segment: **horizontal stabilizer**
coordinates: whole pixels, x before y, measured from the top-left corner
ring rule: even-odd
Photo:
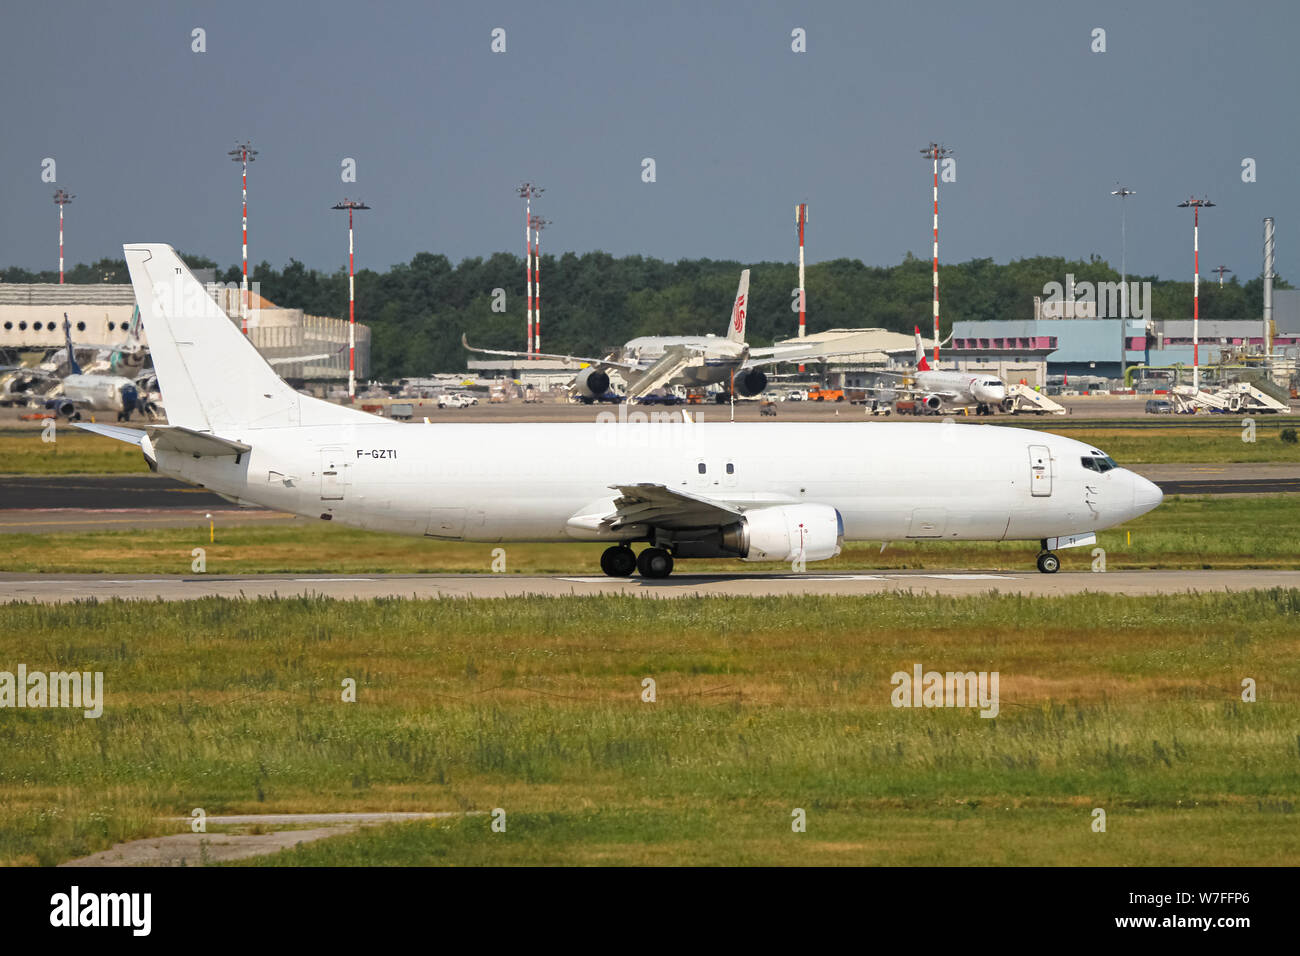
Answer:
[[[107,437],[132,444],[139,445],[145,436],[145,432],[141,430],[119,426],[104,424],[76,422],[71,422],[75,427]]]
[[[155,450],[173,451],[200,457],[217,457],[244,454],[251,450],[251,445],[179,426],[154,426],[147,429]]]
[[[76,427],[117,440],[137,445],[147,436],[154,451],[171,451],[198,457],[238,456],[251,451],[251,445],[180,426],[164,425],[149,426],[145,431],[124,427],[104,424],[73,422]]]

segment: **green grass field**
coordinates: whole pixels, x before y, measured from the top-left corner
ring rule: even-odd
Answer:
[[[1080,429],[1073,420],[1059,432],[1080,441],[1093,443],[1122,463],[1258,463],[1265,462],[1300,463],[1300,444],[1289,444],[1279,439],[1282,428],[1296,425],[1265,416],[1256,416],[1256,442],[1243,442],[1240,418],[1225,417],[1222,423],[1189,425],[1182,428],[1125,427],[1100,421]],[[82,431],[62,421],[57,426],[55,442],[42,442],[40,428],[0,429],[0,471],[18,474],[75,474],[142,473],[148,470],[138,450],[133,446]],[[1036,419],[1028,423],[1018,419],[995,422],[1051,432],[1064,422],[1052,419]]]
[[[495,547],[505,548],[507,573],[583,573],[597,571],[601,544],[462,543],[360,531],[308,519],[287,519],[272,526],[220,526],[219,514],[215,543],[208,543],[208,528],[45,534],[10,534],[3,536],[0,570],[22,572],[191,573],[192,549],[204,547],[208,574],[249,572],[336,573],[490,572]],[[1131,568],[1300,568],[1300,512],[1294,495],[1169,497],[1158,509],[1122,527],[1099,534],[1108,570]],[[929,568],[1032,569],[1038,545],[1032,542],[891,542],[882,554],[879,544],[849,544],[837,559],[808,566],[820,570]],[[786,566],[695,560],[680,562],[680,570],[776,570]],[[1091,547],[1060,551],[1063,569],[1090,569],[1094,560]]]
[[[395,810],[506,811],[506,833],[492,833],[487,816],[375,828],[262,859],[262,864],[692,863],[1296,865],[1300,860],[1296,802],[1300,789],[1300,590],[1207,595],[943,598],[890,594],[853,598],[643,600],[629,597],[343,602],[321,599],[0,606],[5,668],[102,670],[106,710],[97,721],[66,710],[6,710],[0,765],[0,864],[50,864],[170,829],[159,817],[206,813]],[[893,708],[890,675],[918,663],[928,670],[988,670],[1000,673],[1000,715],[986,720],[970,709]],[[793,809],[807,811],[807,833],[791,832]],[[1258,682],[1258,701],[1241,701],[1244,678]],[[344,678],[357,681],[357,702],[340,699]],[[1091,831],[1094,807],[1107,814],[1106,833]],[[646,676],[657,682],[656,703],[641,700]]]

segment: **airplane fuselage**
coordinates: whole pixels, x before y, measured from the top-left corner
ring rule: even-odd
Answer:
[[[1080,464],[1096,450],[1072,439],[1027,430],[958,424],[838,423],[403,424],[380,422],[247,430],[226,436],[253,446],[241,459],[155,452],[158,471],[204,486],[239,501],[367,529],[471,541],[634,540],[632,533],[598,532],[569,523],[571,518],[608,510],[613,485],[650,482],[748,510],[779,505],[819,502],[839,510],[847,539],[1036,539],[1087,533],[1120,524],[1154,507],[1161,498],[1155,486],[1122,467],[1099,473]]]
[[[80,409],[117,412],[134,411],[137,389],[133,380],[122,376],[91,374],[74,374],[64,377],[62,384],[62,398],[73,403]]]
[[[626,361],[638,363],[642,369],[648,369],[672,347],[681,346],[700,353],[698,360],[682,368],[666,384],[679,386],[694,387],[728,383],[732,373],[741,370],[747,358],[747,349],[744,344],[713,336],[648,336],[631,339],[622,347],[621,356]]]

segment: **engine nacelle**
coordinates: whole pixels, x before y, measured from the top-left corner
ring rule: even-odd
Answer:
[[[746,561],[790,561],[800,557],[807,561],[827,560],[838,555],[842,548],[844,529],[842,517],[835,508],[819,503],[762,508],[749,512],[736,524],[724,529],[722,539],[724,548]]]
[[[598,399],[602,397],[610,390],[610,380],[607,373],[597,368],[590,367],[580,371],[576,377],[575,388],[579,395],[588,399]]]
[[[938,411],[942,405],[942,400],[940,396],[936,395],[930,395],[925,397],[924,402],[925,407],[932,411]]]
[[[744,397],[750,397],[758,395],[767,387],[767,375],[757,368],[751,368],[738,373],[735,378],[735,387],[737,392]]]

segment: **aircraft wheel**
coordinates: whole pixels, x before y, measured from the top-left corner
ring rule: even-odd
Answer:
[[[628,577],[637,569],[637,559],[631,548],[625,545],[619,545],[608,548],[602,553],[600,561],[601,570],[608,576],[615,577]]]
[[[1060,564],[1059,558],[1053,552],[1045,551],[1038,555],[1037,562],[1037,567],[1040,572],[1047,574],[1055,573],[1059,570]]]
[[[651,547],[643,550],[637,558],[636,565],[641,575],[646,578],[666,578],[672,571],[674,562],[670,553],[663,549]]]

